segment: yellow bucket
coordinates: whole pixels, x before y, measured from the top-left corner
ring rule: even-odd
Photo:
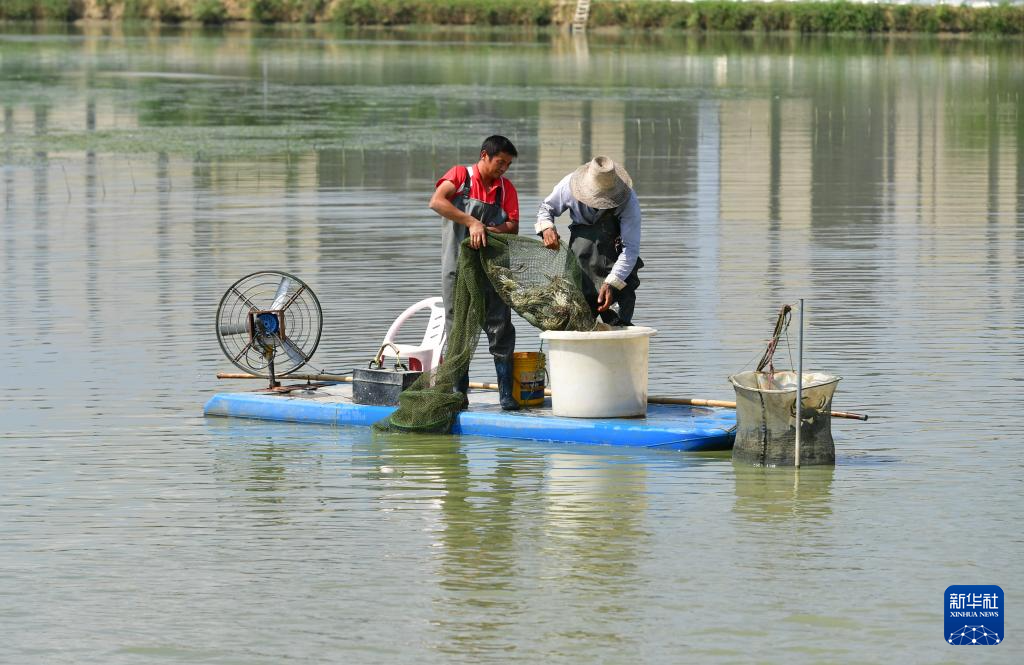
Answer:
[[[544,403],[545,378],[545,355],[541,352],[513,352],[513,396],[521,406],[538,406]]]

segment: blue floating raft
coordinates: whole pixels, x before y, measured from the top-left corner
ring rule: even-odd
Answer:
[[[503,412],[497,402],[497,394],[487,391],[470,391],[470,409],[459,414],[451,434],[588,444],[626,446],[682,451],[707,451],[730,450],[734,442],[736,419],[734,410],[676,405],[649,404],[646,417],[593,419],[567,418],[552,415],[549,400],[541,407],[514,412]],[[342,426],[368,426],[388,416],[395,408],[355,404],[351,400],[351,385],[339,384],[311,390],[297,389],[287,393],[261,392],[222,393],[213,396],[204,407],[205,415]]]

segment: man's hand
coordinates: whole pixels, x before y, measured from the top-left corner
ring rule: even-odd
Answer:
[[[548,228],[543,231],[542,236],[543,243],[545,247],[556,251],[559,247],[559,236],[554,228]]]
[[[444,180],[439,184],[431,198],[429,205],[430,209],[445,218],[459,224],[465,225],[469,231],[471,248],[478,249],[487,245],[485,225],[470,215],[455,207],[451,200],[456,190],[454,183],[448,180]]]
[[[499,234],[518,234],[519,228],[519,224],[517,220],[508,219],[508,220],[501,224],[500,225],[488,227],[488,231]]]
[[[597,302],[598,306],[596,310],[600,313],[608,310],[614,300],[614,290],[612,286],[606,282],[602,284],[598,293]]]
[[[478,220],[474,219],[468,226],[470,237],[470,247],[473,249],[479,249],[487,246],[486,235],[486,228],[484,224]]]

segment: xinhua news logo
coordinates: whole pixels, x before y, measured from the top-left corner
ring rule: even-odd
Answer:
[[[1004,617],[1005,599],[1001,587],[994,585],[954,585],[947,588],[944,595],[945,619],[944,624],[947,643],[951,645],[988,646],[1000,644],[1004,638]]]

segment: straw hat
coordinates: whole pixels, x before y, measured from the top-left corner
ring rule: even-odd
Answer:
[[[626,202],[631,191],[632,181],[625,169],[607,156],[597,156],[591,161],[581,166],[571,175],[569,184],[573,196],[583,204],[596,209],[608,209],[615,208]]]

